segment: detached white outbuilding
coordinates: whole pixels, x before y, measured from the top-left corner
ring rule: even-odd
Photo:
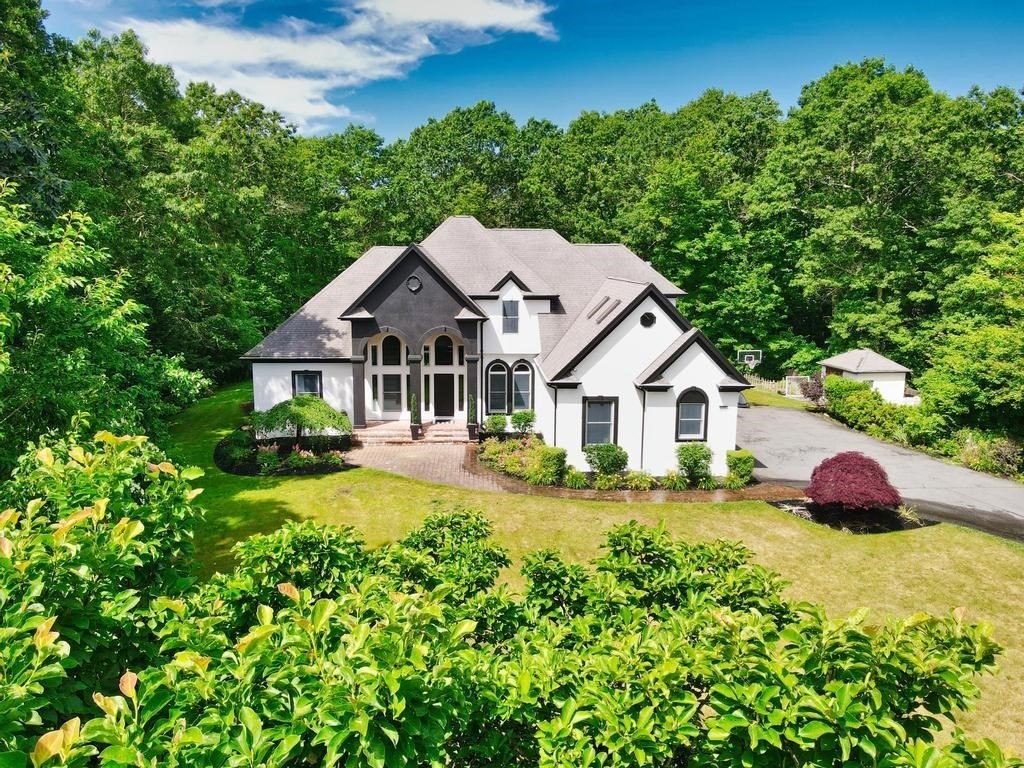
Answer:
[[[902,405],[917,404],[918,398],[906,396],[906,377],[912,370],[868,348],[852,350],[820,361],[823,376],[836,375],[853,380],[869,382],[885,401]]]

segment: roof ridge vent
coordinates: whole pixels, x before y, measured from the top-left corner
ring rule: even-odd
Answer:
[[[595,320],[596,324],[601,324],[608,316],[612,312],[622,303],[620,299],[615,299],[609,307],[602,312]]]
[[[609,296],[605,295],[599,302],[587,315],[587,319],[591,319],[609,300]]]

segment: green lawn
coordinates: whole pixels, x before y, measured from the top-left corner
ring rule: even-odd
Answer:
[[[753,406],[772,406],[803,410],[807,410],[808,406],[807,402],[799,399],[789,398],[777,393],[754,389],[744,390],[744,395],[747,401]]]
[[[690,538],[726,538],[742,540],[754,551],[757,560],[788,578],[791,596],[824,604],[835,615],[866,605],[878,619],[886,615],[909,615],[919,611],[946,612],[962,604],[972,619],[992,622],[1005,649],[1000,675],[984,679],[982,702],[962,720],[970,732],[1024,752],[1024,553],[1024,546],[947,524],[907,532],[857,537],[805,522],[759,502],[711,504],[669,504],[578,501],[467,490],[430,484],[363,468],[321,477],[252,478],[227,475],[212,466],[212,445],[241,422],[240,403],[252,398],[249,384],[227,387],[183,413],[173,428],[172,452],[179,461],[204,467],[208,475],[198,482],[206,489],[200,499],[209,513],[197,537],[198,554],[208,570],[228,567],[230,545],[253,533],[274,530],[286,521],[310,518],[337,524],[354,524],[373,545],[401,537],[431,511],[434,502],[466,505],[484,510],[495,523],[496,535],[517,561],[526,551],[553,546],[582,561],[596,554],[602,532],[615,523],[633,519],[653,524],[663,520],[675,534]],[[514,569],[507,577],[513,585],[519,582]]]

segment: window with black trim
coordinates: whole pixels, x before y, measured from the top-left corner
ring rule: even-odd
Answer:
[[[312,395],[322,398],[323,394],[322,387],[322,371],[292,371],[293,396],[308,395]]]
[[[436,366],[448,366],[453,365],[454,359],[454,345],[452,339],[446,335],[442,335],[437,337],[434,343],[435,354],[434,358]]]
[[[465,365],[465,347],[462,345],[458,345],[458,365]]]
[[[705,393],[698,389],[690,389],[683,392],[677,400],[677,440],[681,441],[690,440],[706,440],[707,426],[708,401]]]
[[[423,377],[423,409],[429,411],[431,408],[431,395],[430,382],[431,378],[430,374],[425,374]]]
[[[613,443],[617,441],[617,398],[593,398],[583,397],[583,445]]]
[[[378,365],[378,350],[376,345],[371,345],[370,352],[371,350],[371,365],[374,366]]]
[[[384,374],[382,377],[382,404],[384,412],[400,412],[402,409],[402,377],[398,374]]]
[[[402,354],[402,344],[396,336],[389,335],[383,339],[381,344],[382,358],[383,365],[388,366],[396,366],[402,364],[401,356]]]
[[[508,413],[508,397],[509,369],[505,363],[498,361],[488,365],[486,377],[487,393],[486,401],[488,413]]]
[[[519,327],[519,302],[515,300],[502,300],[503,333],[507,333],[511,334],[518,333]]]
[[[422,364],[429,367],[431,358],[430,355],[430,345],[424,345],[422,353]]]
[[[533,374],[531,366],[525,362],[519,362],[514,365],[512,373],[512,411],[531,409],[532,401],[532,386]]]

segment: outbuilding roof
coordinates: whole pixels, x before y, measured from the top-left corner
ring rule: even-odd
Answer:
[[[880,373],[895,372],[912,373],[910,369],[880,354],[869,348],[854,349],[818,362],[821,366],[853,373]]]

